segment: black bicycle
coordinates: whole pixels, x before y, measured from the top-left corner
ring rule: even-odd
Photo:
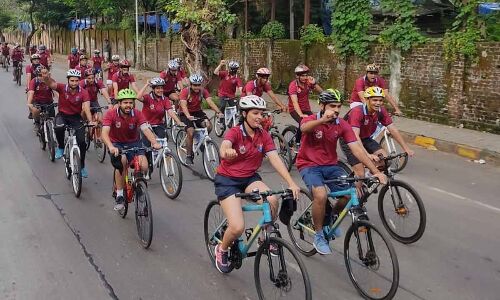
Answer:
[[[34,104],[34,107],[40,110],[40,123],[37,129],[37,135],[39,139],[40,145],[42,150],[48,150],[48,156],[51,162],[55,162],[55,154],[56,142],[54,130],[54,117],[51,116],[50,112],[54,110],[55,107],[57,107],[57,103],[52,103],[50,104]]]

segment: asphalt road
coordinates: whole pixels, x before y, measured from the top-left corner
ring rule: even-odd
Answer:
[[[113,210],[111,166],[107,159],[103,164],[98,163],[94,152],[90,151],[87,157],[88,179],[84,179],[81,199],[76,199],[64,174],[62,161],[51,163],[35,138],[26,110],[24,88],[14,86],[10,75],[0,70],[0,98],[4,108],[0,110],[0,231],[0,299],[257,299],[253,276],[253,258],[245,260],[242,268],[227,275],[221,275],[211,264],[204,246],[203,233],[203,215],[207,203],[215,198],[212,182],[199,176],[203,171],[200,157],[192,169],[183,168],[184,187],[178,199],[173,201],[163,195],[156,171],[150,184],[154,216],[154,235],[152,247],[145,251],[138,243],[134,219],[130,216],[122,220]],[[417,189],[427,208],[427,229],[421,240],[409,247],[392,240],[400,262],[400,287],[394,299],[499,299],[500,273],[500,169],[472,163],[453,155],[416,148],[416,155],[399,177]],[[336,251],[330,256],[303,257],[312,281],[314,299],[361,299],[348,279],[341,250],[343,243],[341,239],[332,243]],[[282,183],[266,161],[261,171],[263,178],[271,187],[280,188]],[[374,199],[368,203],[368,210],[373,222],[381,227]],[[64,80],[62,68],[55,67],[55,79]],[[302,184],[295,169],[292,176]],[[282,234],[288,237],[283,225]]]

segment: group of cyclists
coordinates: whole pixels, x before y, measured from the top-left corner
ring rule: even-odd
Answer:
[[[287,112],[298,125],[296,140],[299,145],[296,166],[304,183],[312,194],[313,201],[312,212],[315,233],[313,245],[317,252],[324,255],[331,254],[330,244],[324,235],[323,226],[325,218],[334,217],[342,211],[348,199],[338,201],[331,212],[326,212],[327,190],[336,191],[346,187],[324,182],[346,174],[338,165],[337,145],[339,141],[356,176],[365,177],[365,168],[383,184],[388,180],[379,169],[380,154],[387,155],[378,142],[371,137],[379,123],[385,126],[409,156],[415,155],[399,133],[384,105],[385,98],[398,114],[402,113],[389,92],[376,64],[369,64],[364,75],[357,79],[350,98],[350,111],[344,116],[339,116],[343,102],[341,92],[334,88],[323,89],[311,75],[311,70],[302,63],[294,69],[295,78],[288,86],[288,105],[283,104],[274,93],[269,80],[272,71],[263,66],[256,71],[255,78],[244,84],[238,73],[240,66],[238,62],[221,60],[214,73],[220,81],[217,93],[219,104],[218,106],[205,86],[206,80],[198,71],[188,76],[180,58],[172,59],[158,76],[150,79],[140,90],[131,72],[129,61],[113,54],[110,62],[103,61],[99,50],[94,50],[94,55],[89,61],[84,49],[73,48],[68,56],[68,69],[65,82],[56,82],[51,76],[42,54],[32,54],[31,65],[26,67],[28,96],[27,103],[36,125],[40,110],[34,106],[53,103],[54,90],[58,95],[58,114],[52,107],[51,115],[55,117],[57,145],[55,159],[63,157],[65,125],[73,127],[81,154],[81,177],[89,176],[85,164],[86,143],[83,124],[86,120],[91,125],[102,124],[102,140],[109,150],[117,188],[114,209],[118,211],[124,208],[124,190],[125,166],[138,154],[142,171],[148,179],[153,169],[151,155],[142,151],[121,155],[119,150],[145,146],[155,149],[162,148],[155,138],[165,138],[166,114],[187,131],[187,165],[193,164],[193,136],[195,127],[206,127],[210,133],[212,125],[202,106],[205,101],[219,119],[224,119],[224,108],[236,106],[239,112],[239,124],[226,132],[220,145],[220,161],[214,181],[214,189],[228,223],[222,242],[216,248],[216,269],[225,274],[232,270],[229,249],[233,242],[242,235],[245,227],[241,200],[235,194],[270,190],[257,171],[266,157],[291,190],[295,199],[299,198],[300,184],[294,181],[277,152],[271,134],[261,127],[265,111],[270,108],[262,97],[265,91],[280,111]],[[278,218],[279,200],[271,195],[269,199],[273,219]],[[313,111],[309,97],[312,92],[318,93],[319,111]],[[108,108],[103,117],[97,94],[102,94]],[[10,55],[13,61],[20,60],[15,46]],[[106,84],[101,78],[101,72],[108,71]],[[142,102],[142,110],[136,109],[136,101]],[[335,236],[342,235],[339,229]],[[148,124],[155,125],[154,130]]]

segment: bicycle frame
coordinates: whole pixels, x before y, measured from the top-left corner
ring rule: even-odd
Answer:
[[[232,121],[232,127],[234,127],[236,126],[238,122],[236,118],[238,114],[238,110],[236,106],[226,106],[225,109],[224,114],[225,120],[225,124],[228,128]]]
[[[208,134],[208,129],[206,128],[195,128],[195,130],[193,136],[193,153],[198,153],[198,152],[203,144],[206,150],[207,142],[208,141],[212,140]],[[199,140],[196,146],[194,142],[194,137],[198,132],[200,135],[200,142]],[[187,134],[186,137],[187,139]]]
[[[70,155],[74,151],[76,150],[78,154],[79,158],[80,156],[81,158],[80,153],[81,155],[80,150],[77,143],[76,137],[74,134],[74,129],[70,128],[72,129],[69,129],[69,135],[65,145],[65,154],[69,155],[71,169],[72,167],[74,162],[73,159],[73,155]],[[67,153],[66,151],[67,149]]]

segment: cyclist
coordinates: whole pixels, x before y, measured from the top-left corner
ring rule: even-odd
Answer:
[[[93,120],[99,123],[102,121],[102,114],[101,109],[97,109],[101,106],[98,101],[98,93],[100,92],[104,97],[108,105],[109,110],[113,108],[109,94],[107,93],[107,89],[101,80],[97,80],[95,77],[95,71],[92,67],[85,70],[84,76],[84,80],[80,81],[80,87],[88,92],[90,101],[90,109],[92,114]]]
[[[148,127],[147,122],[142,113],[138,110],[134,108],[134,105],[137,95],[132,89],[122,89],[117,95],[116,99],[119,103],[118,107],[108,110],[104,116],[103,123],[102,139],[108,148],[111,155],[111,162],[114,168],[114,176],[117,189],[114,210],[123,210],[125,200],[124,196],[125,176],[125,170],[124,166],[131,162],[135,155],[139,155],[139,160],[142,172],[146,174],[148,167],[147,160],[144,155],[144,151],[137,151],[135,154],[130,152],[125,155],[119,155],[120,149],[142,147],[139,131],[140,129],[155,149],[160,149],[161,145],[157,142],[153,133]]]
[[[80,88],[79,83],[81,76],[80,71],[73,69],[67,70],[67,84],[57,83],[49,76],[44,79],[44,83],[48,85],[52,90],[58,91],[58,113],[55,119],[55,133],[58,144],[55,153],[55,158],[60,159],[64,154],[64,150],[65,124],[75,129],[75,134],[80,151],[81,163],[81,173],[82,177],[87,178],[88,174],[85,164],[86,145],[85,140],[85,130],[81,113],[84,112],[87,119],[92,120],[90,108],[90,98],[88,92],[84,89]],[[90,121],[89,125],[95,125],[95,122]]]
[[[84,48],[80,48],[78,52],[80,56],[83,55],[87,56],[86,55],[86,49]]]
[[[397,104],[392,96],[389,92],[387,84],[383,78],[379,74],[379,67],[375,64],[370,64],[366,66],[366,74],[356,80],[351,96],[350,103],[350,107],[353,108],[366,102],[364,95],[365,91],[368,87],[376,86],[382,88],[386,97],[390,104],[394,109],[396,115],[403,115]]]
[[[167,65],[167,69],[161,72],[160,76],[165,82],[164,91],[164,95],[170,98],[170,100],[174,101],[176,105],[179,99],[179,96],[177,92],[183,84],[182,83],[182,78],[179,72],[180,65],[174,60],[170,60]]]
[[[88,58],[84,55],[80,55],[79,61],[79,65],[78,65],[74,68],[79,71],[80,71],[81,74],[84,75],[86,70],[90,68],[90,67],[88,64]]]
[[[73,47],[72,49],[71,47],[71,52],[68,56],[67,59],[68,65],[68,69],[74,69],[79,63],[79,57],[77,48]]]
[[[32,73],[36,70],[39,65],[40,67],[40,55],[38,54],[32,54],[30,58],[31,64],[27,65],[25,69],[26,79],[26,91],[27,91],[32,78],[36,77],[37,76],[32,76]]]
[[[268,157],[270,162],[281,177],[285,180],[292,191],[296,200],[301,190],[291,177],[276,151],[275,145],[269,133],[261,128],[260,124],[263,117],[263,113],[266,109],[266,101],[260,97],[255,95],[241,97],[239,105],[241,111],[240,126],[233,127],[228,130],[220,147],[221,161],[214,180],[215,192],[228,222],[228,227],[225,231],[222,243],[216,246],[215,250],[216,262],[216,268],[222,273],[227,273],[231,268],[228,256],[228,247],[244,232],[244,219],[241,207],[241,199],[234,195],[241,192],[250,192],[254,190],[265,191],[269,189],[257,172],[262,163],[264,156]],[[273,219],[276,219],[279,202],[275,196],[268,198],[271,208]]]
[[[207,116],[200,106],[205,99],[211,109],[215,111],[220,118],[222,114],[219,109],[212,100],[212,99],[207,89],[202,86],[203,81],[204,81],[202,76],[198,74],[194,74],[189,77],[190,83],[190,87],[187,87],[182,90],[179,95],[181,111],[180,115],[180,119],[186,126],[187,136],[186,153],[187,151],[186,164],[191,165],[193,164],[194,153],[192,151],[193,138],[195,126],[194,123],[196,123],[196,127],[206,127],[210,133],[212,126]],[[198,120],[193,121],[194,117]]]
[[[100,50],[96,49],[94,50],[94,54],[92,58],[92,66],[95,70],[95,74],[102,74],[102,67],[103,57],[100,56]]]
[[[30,45],[29,54],[31,55],[36,54],[38,50],[36,45],[32,45],[31,47]]]
[[[327,194],[324,181],[330,179],[334,179],[346,174],[337,164],[338,160],[336,151],[338,138],[343,138],[356,157],[368,166],[372,172],[384,184],[386,180],[385,175],[381,173],[364,153],[361,146],[356,141],[356,137],[349,123],[338,117],[342,103],[339,90],[329,89],[322,92],[319,97],[320,111],[316,114],[304,117],[301,122],[300,129],[303,133],[301,143],[296,162],[297,167],[304,182],[312,193],[314,199],[312,209],[314,227],[316,232],[313,244],[315,249],[322,255],[331,254],[331,250],[323,232],[323,227],[325,215],[325,207],[327,203]],[[333,209],[333,213],[338,215],[347,203],[347,199],[343,198],[338,201]],[[346,188],[329,183],[328,186],[331,191],[338,191]],[[336,235],[340,236],[340,231],[336,231]],[[327,220],[332,216],[326,215]]]
[[[9,48],[7,43],[5,41],[2,45],[1,50],[2,60],[2,64],[6,64],[5,63],[9,64],[10,54],[10,48]]]
[[[112,81],[113,75],[119,71],[120,67],[119,63],[120,59],[119,55],[113,55],[110,63],[109,61],[104,69],[104,71],[108,70],[108,75],[106,83],[108,87],[108,94],[111,96],[113,93],[113,85]]]
[[[385,157],[387,154],[377,141],[371,138],[377,127],[377,123],[379,122],[388,129],[391,134],[409,156],[413,156],[414,152],[406,143],[397,129],[387,111],[383,105],[385,95],[383,89],[377,86],[367,87],[364,95],[365,101],[364,105],[357,106],[349,111],[344,118],[349,122],[353,129],[357,139],[362,146],[366,154],[376,162],[380,161],[378,155],[381,154]],[[341,143],[344,152],[356,175],[361,176],[364,174],[364,168],[362,163]]]
[[[286,107],[276,96],[272,90],[272,88],[269,82],[269,78],[272,72],[267,68],[263,67],[258,69],[256,73],[256,79],[252,81],[247,82],[244,87],[242,96],[251,95],[256,95],[262,98],[263,92],[266,92],[273,101],[279,108],[282,111],[286,111]]]
[[[28,90],[27,105],[33,117],[36,126],[39,127],[40,125],[40,121],[39,116],[40,110],[34,106],[35,104],[44,105],[53,103],[53,92],[49,86],[45,82],[49,75],[48,69],[44,66],[40,64],[33,72],[33,78],[28,85]],[[49,117],[55,117],[55,110],[53,106],[49,110]]]
[[[313,90],[320,93],[324,90],[318,85],[313,77],[309,75],[310,69],[306,65],[300,64],[294,69],[296,79],[289,83],[288,92],[288,107],[291,117],[300,125],[301,119],[305,117],[313,114],[309,102],[309,93]],[[301,130],[297,130],[296,138],[296,142],[300,144],[301,136]]]
[[[156,125],[153,129],[153,131],[158,138],[165,138],[165,112],[167,112],[172,119],[180,126],[184,126],[175,112],[172,108],[171,101],[164,94],[165,81],[160,78],[152,78],[139,92],[137,96],[137,100],[143,103],[142,110],[143,115],[149,124]],[[149,170],[148,179],[153,170],[152,157],[150,152],[146,154],[148,161]],[[144,137],[143,141],[146,146],[150,144],[148,140]],[[151,92],[147,94],[145,92],[147,87],[151,87]]]
[[[220,109],[222,113],[224,113],[226,105],[230,107],[236,106],[236,94],[242,95],[242,82],[241,78],[237,74],[239,67],[239,63],[235,61],[229,61],[228,66],[230,71],[222,70],[220,69],[225,68],[226,64],[226,60],[221,60],[219,64],[214,71],[214,74],[218,76],[220,80],[218,94],[220,105]]]
[[[130,64],[128,60],[125,59],[119,62],[120,70],[114,74],[112,78],[113,86],[113,91],[112,96],[117,95],[120,90],[125,89],[131,87],[137,95],[138,89],[135,81],[135,77],[129,73]]]
[[[189,86],[189,80],[187,76],[187,72],[183,66],[183,59],[179,57],[172,59],[179,65],[179,69],[178,72],[181,78],[181,87],[183,88]]]
[[[22,63],[24,60],[24,56],[23,52],[18,43],[17,42],[14,46],[14,49],[12,50],[11,57],[13,64],[13,81],[16,81],[16,76],[15,78],[16,73],[16,69],[20,63]]]
[[[41,44],[38,48],[38,53],[40,56],[40,63],[50,70],[51,66],[51,56],[47,49],[45,45]]]

